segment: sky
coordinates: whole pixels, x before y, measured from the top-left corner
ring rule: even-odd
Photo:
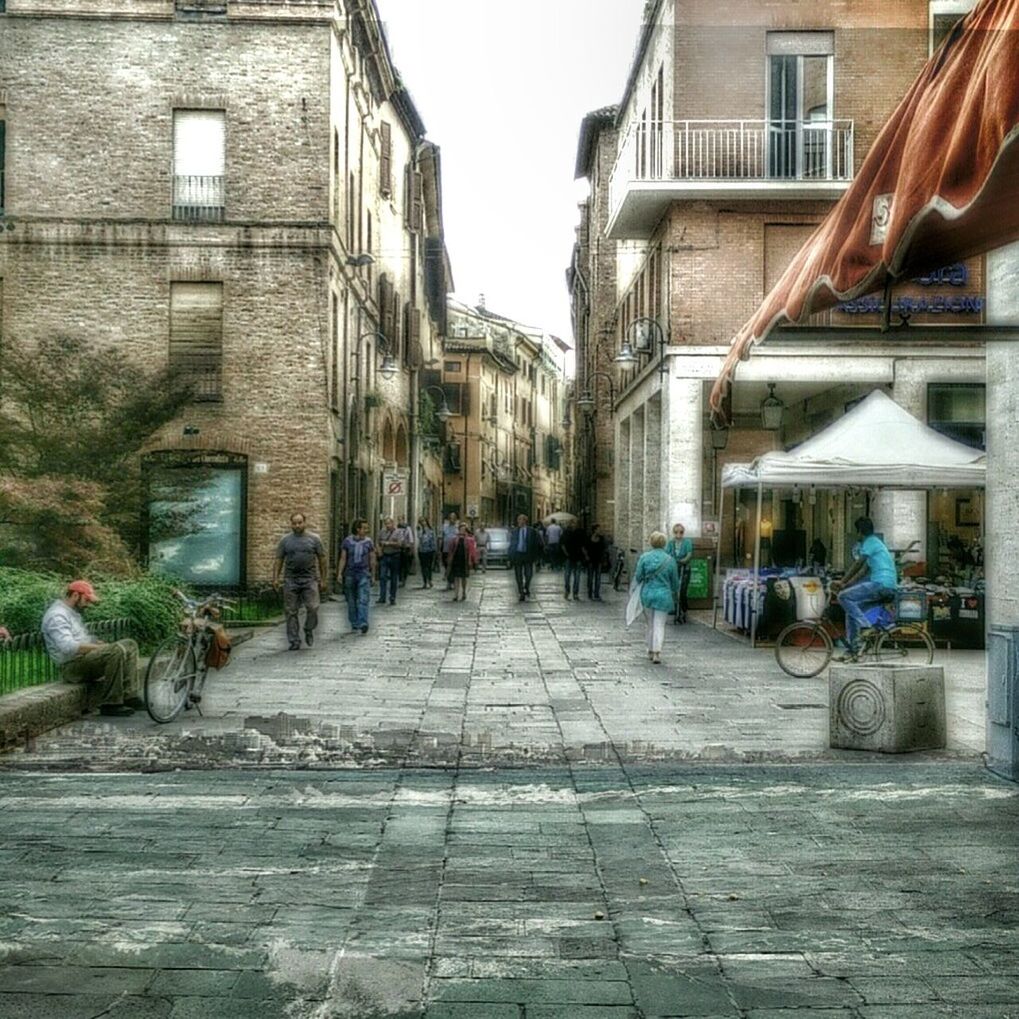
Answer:
[[[565,283],[584,187],[573,180],[580,124],[586,112],[620,101],[640,29],[644,0],[392,0],[377,0],[394,62],[426,125],[428,138],[441,147],[445,231],[457,298],[473,305],[483,293],[489,310],[552,332],[572,344],[568,296]]]

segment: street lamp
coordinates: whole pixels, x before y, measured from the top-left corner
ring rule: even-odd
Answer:
[[[452,417],[453,413],[448,405],[444,391],[437,384],[424,387],[423,391],[429,394],[434,391],[439,394],[439,401],[436,416],[440,421],[444,423]]]
[[[596,385],[584,391],[574,402],[577,408],[585,412],[592,412],[596,405]],[[595,381],[600,377],[607,381],[609,391],[610,409],[615,407],[615,392],[612,377],[607,372],[599,371],[590,372],[590,378]],[[615,360],[619,362],[619,356]]]
[[[659,372],[663,377],[667,371],[665,352],[667,344],[664,331],[656,318],[642,317],[633,321],[627,329],[627,334],[619,354],[614,358],[614,362],[624,367],[634,367],[640,362],[636,351],[654,351],[657,346],[659,361]]]
[[[366,337],[376,337],[379,352],[382,356],[382,362],[379,368],[379,373],[387,380],[392,379],[398,373],[399,369],[393,354],[391,342],[383,332],[377,330],[364,333],[358,337],[355,348],[355,354],[358,360],[359,374],[362,343]]]
[[[768,383],[769,391],[768,395],[760,404],[762,428],[766,430],[776,431],[781,428],[785,403],[775,395],[776,383]]]

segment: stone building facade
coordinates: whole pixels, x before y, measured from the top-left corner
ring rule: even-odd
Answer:
[[[712,6],[677,0],[651,2],[624,94],[611,126],[605,113],[589,115],[582,128],[580,165],[592,188],[573,261],[585,266],[588,295],[573,287],[577,335],[594,357],[603,321],[612,331],[611,354],[625,353],[614,416],[614,526],[618,543],[642,548],[648,531],[682,521],[705,554],[720,534],[724,564],[744,564],[755,537],[750,508],[738,499],[719,514],[721,466],[795,444],[826,426],[874,387],[883,387],[913,414],[952,435],[980,444],[984,420],[985,265],[982,257],[894,288],[892,325],[905,313],[910,326],[882,332],[881,298],[853,303],[804,325],[780,329],[738,373],[725,449],[712,442],[706,398],[730,341],[852,180],[877,133],[942,36],[971,4],[954,0],[903,0],[897,4],[726,0]],[[848,552],[853,516],[869,511],[893,548],[920,541],[920,557],[935,563],[949,538],[977,536],[955,518],[954,503],[936,493],[860,493],[850,497],[767,492],[762,531],[795,530],[822,541],[840,565]],[[610,248],[615,274],[599,269],[584,229]],[[783,405],[778,429],[764,427],[761,404],[773,394]],[[598,145],[612,143],[612,167],[606,174]],[[586,466],[589,489],[600,474]],[[969,495],[978,512],[982,495]]]
[[[491,524],[509,524],[521,512],[537,520],[566,506],[569,484],[563,454],[563,419],[566,402],[565,346],[558,338],[491,312],[482,305],[472,307],[451,299],[441,372],[436,374],[435,401],[442,397],[451,412],[443,431],[445,468],[444,511]]]
[[[167,508],[158,497],[167,478],[185,487],[200,508],[198,532],[166,538],[144,550],[152,563],[201,585],[242,586],[269,578],[275,541],[297,508],[335,549],[337,537],[354,515],[379,515],[385,475],[402,479],[403,512],[412,513],[441,475],[438,462],[422,454],[415,417],[420,372],[439,350],[450,274],[442,237],[439,156],[391,63],[372,0],[175,0],[68,0],[58,6],[37,0],[9,0],[0,21],[0,84],[4,129],[4,207],[13,228],[0,233],[1,322],[3,334],[27,341],[70,332],[152,368],[172,364],[192,379],[196,399],[184,415],[155,437],[141,466],[151,483],[153,516]]]

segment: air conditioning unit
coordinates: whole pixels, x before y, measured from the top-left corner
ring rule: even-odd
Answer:
[[[834,748],[896,753],[945,748],[946,735],[944,673],[942,666],[875,664],[832,665],[829,674],[830,715],[830,746]]]

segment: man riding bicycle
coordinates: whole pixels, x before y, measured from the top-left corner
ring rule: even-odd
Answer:
[[[861,632],[867,630],[870,625],[865,614],[865,609],[884,602],[895,596],[898,580],[894,559],[884,542],[875,535],[873,522],[868,517],[860,517],[853,524],[861,541],[858,559],[842,581],[832,583],[832,593],[838,593],[838,601],[846,613],[847,654],[843,660],[854,661],[860,653],[859,639]]]

